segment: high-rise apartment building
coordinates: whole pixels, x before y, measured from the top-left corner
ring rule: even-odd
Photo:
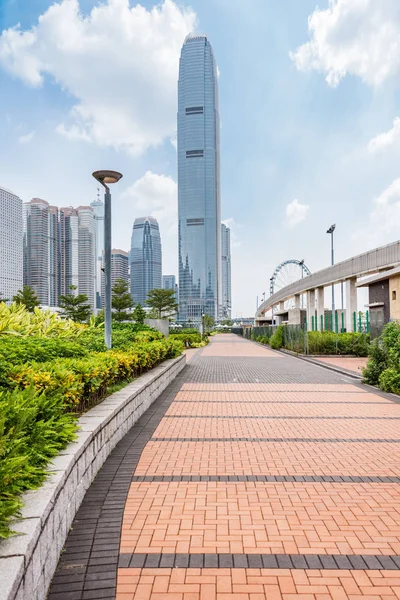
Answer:
[[[143,217],[135,219],[132,232],[130,259],[130,270],[131,294],[135,305],[139,303],[143,306],[146,305],[148,292],[153,289],[157,288],[161,288],[162,280],[162,254],[161,241],[159,227],[157,220],[152,217]]]
[[[112,249],[111,254],[111,287],[113,287],[117,280],[122,279],[129,283],[129,253],[120,249]],[[105,278],[103,270],[101,273],[102,274],[101,297],[104,298],[105,296]],[[104,254],[103,256],[103,268],[104,266]]]
[[[222,301],[221,288],[221,238],[220,167],[220,132],[217,69],[212,47],[205,35],[189,35],[184,42],[181,53],[179,70],[177,135],[178,141],[178,196],[179,230],[179,318],[183,321],[200,321],[203,312],[218,318]]]
[[[231,263],[230,240],[230,229],[225,224],[221,224],[221,248],[222,280],[222,318],[231,319],[231,310],[232,306],[231,297]]]
[[[102,305],[102,265],[104,249],[104,202],[100,199],[100,195],[98,193],[98,198],[90,204],[95,214],[96,222],[96,308],[99,309]]]
[[[33,198],[30,202],[24,203],[23,210],[24,230],[23,239],[24,243],[23,274],[24,285],[30,286],[35,292],[41,305],[48,306],[57,306],[59,293],[59,243],[58,208],[39,198]]]
[[[79,219],[77,210],[73,206],[59,209],[60,219],[59,225],[60,245],[60,280],[59,285],[60,295],[67,295],[70,291],[70,285],[78,287],[79,283]]]
[[[0,299],[9,300],[22,288],[23,282],[23,215],[22,200],[10,191],[5,188],[0,187]]]
[[[78,243],[79,247],[78,266],[79,277],[78,278],[78,289],[79,293],[87,295],[89,304],[94,309],[96,305],[96,218],[93,209],[89,206],[80,206],[77,208],[78,216],[78,224],[79,228]]]
[[[89,304],[94,310],[96,294],[96,220],[94,210],[89,206],[81,206],[77,208],[68,207],[60,209],[60,293],[64,295],[70,293],[70,285],[76,286],[78,293],[87,295]]]

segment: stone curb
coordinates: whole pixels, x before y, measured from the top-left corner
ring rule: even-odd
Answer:
[[[352,371],[347,370],[339,367],[318,361],[303,355],[301,355],[291,351],[282,349],[278,351],[288,355],[289,355],[309,363],[343,375],[345,375],[361,382],[363,377]]]
[[[70,444],[52,462],[50,476],[41,488],[24,494],[22,516],[13,526],[17,534],[6,540],[0,541],[0,600],[41,600],[45,598],[71,525],[87,490],[110,453],[141,416],[187,364],[185,355],[166,361],[107,398],[103,402],[86,413],[78,421],[79,430],[76,441]]]

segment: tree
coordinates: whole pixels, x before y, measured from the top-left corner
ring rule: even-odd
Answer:
[[[214,327],[214,319],[211,315],[205,314],[204,317],[204,323],[205,331],[208,331]]]
[[[92,311],[90,306],[88,303],[88,298],[86,294],[77,294],[73,293],[77,290],[77,286],[71,285],[69,288],[72,293],[65,295],[61,295],[59,298],[59,305],[63,310],[64,316],[76,322],[81,323],[88,321]]]
[[[143,324],[145,319],[147,315],[146,311],[143,308],[139,302],[134,309],[133,314],[132,312],[132,317],[135,322],[139,324]]]
[[[133,301],[131,296],[129,292],[129,286],[128,282],[123,279],[117,279],[115,283],[112,288],[112,307],[114,311],[112,315],[116,321],[121,321],[130,320],[132,316],[130,312],[126,311],[134,306]]]
[[[39,306],[40,304],[39,300],[35,292],[32,287],[28,286],[23,286],[22,290],[19,290],[15,296],[13,297],[13,301],[20,305],[24,305],[29,312],[34,312],[35,307]]]
[[[231,327],[233,324],[232,320],[230,319],[225,319],[221,321],[221,325],[227,326]]]
[[[178,306],[176,301],[176,297],[175,290],[171,289],[153,289],[148,292],[147,301],[148,306],[154,309],[158,318],[167,317],[177,312]]]

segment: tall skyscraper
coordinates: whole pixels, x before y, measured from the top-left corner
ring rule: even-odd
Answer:
[[[92,202],[90,205],[94,211],[96,220],[96,308],[99,309],[102,305],[102,265],[104,249],[104,203],[100,198],[99,191],[97,200]]]
[[[152,217],[144,217],[135,219],[132,232],[130,259],[130,270],[131,294],[135,305],[139,302],[142,306],[146,305],[148,292],[153,289],[157,288],[161,288],[162,280],[162,254],[161,241],[159,227],[157,220]]]
[[[62,295],[70,293],[70,285],[76,286],[78,293],[87,295],[90,306],[94,309],[96,293],[96,220],[94,210],[89,206],[81,206],[77,208],[68,207],[60,209],[60,291]]]
[[[176,278],[175,275],[163,275],[162,280],[162,285],[163,289],[173,289],[175,292],[175,297],[177,302],[179,302],[178,290],[178,286],[176,282]]]
[[[229,319],[231,318],[231,310],[232,306],[231,299],[231,263],[230,240],[230,229],[225,224],[221,224],[221,252],[222,274],[222,317]]]
[[[115,284],[118,279],[122,279],[129,283],[129,253],[120,249],[112,249],[111,254],[111,287]],[[101,297],[104,298],[105,296],[105,280],[104,273],[102,270],[101,275],[102,273]],[[103,256],[103,266],[104,264],[104,254]]]
[[[9,300],[22,288],[23,282],[23,215],[22,200],[17,196],[5,188],[0,187],[0,299]]]
[[[23,210],[24,226],[24,284],[33,288],[41,304],[47,306],[57,306],[59,291],[59,251],[58,218],[58,208],[39,198],[35,198],[24,204]]]
[[[178,141],[178,196],[179,230],[179,296],[180,300],[179,317],[182,321],[200,321],[202,312],[218,318],[222,301],[221,286],[221,238],[220,167],[220,132],[218,87],[216,63],[211,45],[205,35],[189,35],[183,44],[180,60],[178,90],[178,117],[177,121]]]

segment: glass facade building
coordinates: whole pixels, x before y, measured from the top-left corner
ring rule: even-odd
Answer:
[[[231,298],[231,262],[230,239],[230,229],[225,224],[221,224],[221,250],[222,272],[222,317],[226,319],[231,319],[231,309],[232,305]]]
[[[132,232],[130,259],[130,270],[131,292],[132,298],[135,305],[139,303],[143,306],[146,306],[148,292],[153,289],[160,289],[162,285],[162,254],[161,241],[159,227],[157,220],[152,217],[143,217],[135,219]]]
[[[220,132],[218,87],[216,63],[211,45],[205,35],[189,35],[184,42],[181,53],[179,70],[177,134],[178,148],[178,205],[179,227],[179,320],[183,321],[200,322],[203,312],[218,319],[222,302],[221,277],[221,213],[220,190]]]

